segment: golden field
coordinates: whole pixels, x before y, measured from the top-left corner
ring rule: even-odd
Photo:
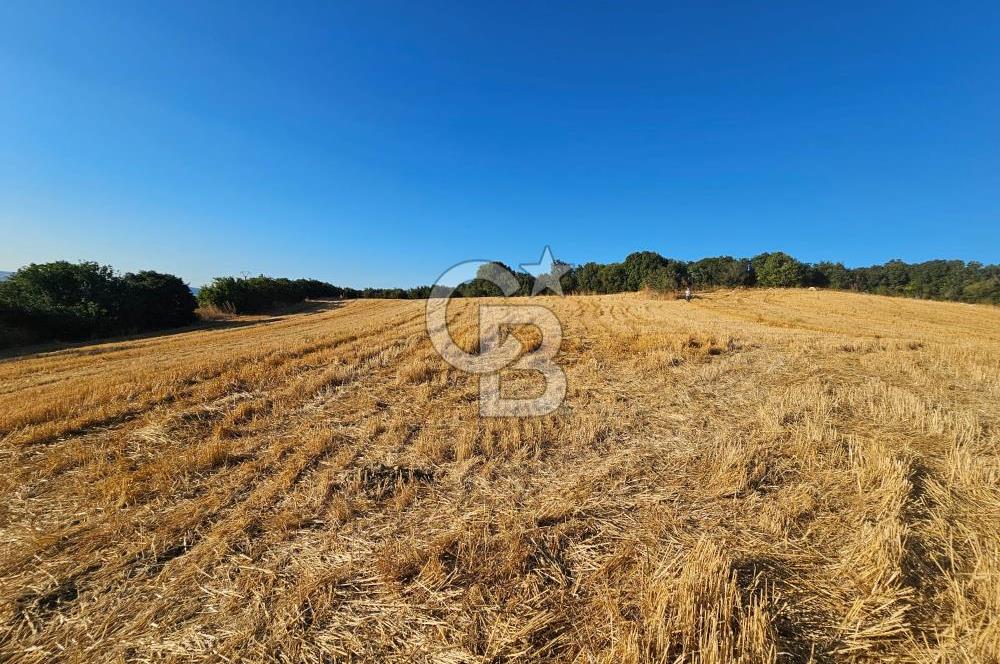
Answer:
[[[434,353],[424,328],[423,302],[374,300],[323,305],[307,313],[242,321],[165,336],[68,348],[0,360],[0,660],[10,662],[518,662],[998,662],[1000,652],[1000,309],[827,292],[761,291],[715,292],[689,303],[641,295],[542,298],[563,323],[564,341],[557,359],[568,375],[568,396],[556,413],[537,419],[479,419],[477,377],[452,369]],[[472,344],[475,299],[453,302],[456,336]],[[532,386],[530,377],[513,376],[506,385]]]

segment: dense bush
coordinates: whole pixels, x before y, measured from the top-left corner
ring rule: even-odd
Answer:
[[[842,263],[822,262],[813,266],[815,285],[837,289],[848,289],[853,287],[852,271],[844,266]]]
[[[571,271],[576,288],[576,292],[588,294],[597,293],[601,292],[601,281],[600,277],[601,265],[594,262],[589,262]]]
[[[756,284],[763,287],[799,287],[807,285],[809,281],[810,269],[807,265],[782,252],[760,254],[750,261],[756,277]]]
[[[79,340],[96,337],[175,327],[188,324],[194,320],[195,301],[185,283],[175,276],[148,271],[118,276],[111,267],[91,262],[73,263],[58,261],[44,264],[32,264],[21,269],[0,283],[0,345],[51,340]]]
[[[672,262],[655,252],[648,251],[630,253],[623,263],[619,273],[622,279],[621,290],[628,291],[636,291],[642,288],[653,273],[666,267],[668,263]]]
[[[645,277],[642,285],[661,292],[672,291],[679,289],[689,283],[689,275],[686,266],[682,263],[675,261],[669,261],[667,265],[660,267]]]
[[[376,294],[381,289],[368,289],[364,291],[336,286],[329,283],[313,279],[300,279],[274,278],[261,275],[256,277],[217,277],[208,285],[201,288],[198,294],[198,302],[203,306],[221,309],[241,314],[263,313],[278,307],[302,302],[306,299],[376,297],[396,297]]]
[[[201,305],[225,309],[242,314],[260,313],[279,306],[301,302],[307,299],[307,291],[311,288],[305,284],[298,284],[289,279],[267,277],[262,275],[255,277],[217,277],[208,285],[201,288],[198,295],[198,300]]]
[[[3,304],[3,321],[6,327],[23,330],[35,339],[81,339],[108,331],[117,317],[116,278],[111,268],[90,262],[76,264],[60,261],[46,264],[33,264],[19,270],[0,284],[0,300]]]
[[[123,327],[140,331],[179,327],[193,323],[196,319],[195,310],[197,303],[188,286],[178,277],[153,271],[143,271],[136,273],[128,273],[122,277],[122,298],[119,305],[119,317]]]
[[[741,287],[752,286],[754,282],[754,274],[751,262],[745,259],[738,259],[728,256],[720,256],[701,259],[688,264],[688,271],[690,275],[691,285],[698,287]]]

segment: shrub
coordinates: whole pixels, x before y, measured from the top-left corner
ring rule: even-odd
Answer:
[[[186,325],[194,320],[195,301],[185,283],[176,276],[149,271],[118,276],[111,267],[91,262],[70,263],[64,260],[43,264],[32,264],[19,270],[0,284],[0,326],[4,331],[0,344],[8,345],[51,340],[80,340],[102,336]]]
[[[602,293],[616,293],[628,290],[628,273],[626,267],[621,263],[613,263],[602,266],[599,271],[598,278],[599,286],[597,292]]]
[[[589,262],[573,270],[573,277],[576,292],[585,293],[596,293],[601,291],[601,283],[600,274],[602,266],[594,262]]]
[[[119,307],[118,297],[120,286],[112,268],[91,262],[71,263],[63,261],[44,264],[32,264],[19,270],[0,284],[0,310],[5,326],[26,331],[33,340],[79,340],[113,330]]]
[[[753,273],[750,267],[750,262],[745,259],[738,259],[728,256],[721,256],[702,259],[689,264],[688,268],[691,284],[701,287],[743,287],[753,285]]]
[[[625,280],[621,283],[621,290],[628,291],[639,291],[653,273],[677,261],[670,261],[659,254],[651,251],[643,251],[641,252],[634,252],[628,256],[622,264],[622,272]]]
[[[764,287],[776,287],[781,288],[806,286],[809,279],[809,269],[807,265],[782,252],[760,254],[751,260],[756,277],[757,285]]]
[[[657,291],[664,292],[674,291],[687,283],[688,274],[683,264],[672,261],[667,265],[659,268],[647,276],[643,285]]]
[[[310,298],[337,297],[356,297],[358,292],[351,289],[340,288],[328,283],[310,279],[291,280],[284,278],[273,278],[262,275],[255,277],[218,277],[199,291],[198,301],[201,305],[222,310],[230,310],[239,314],[261,313],[279,306],[298,303]]]
[[[974,302],[1000,304],[1000,278],[995,277],[970,283],[963,287],[962,299],[969,302]]]
[[[197,303],[188,286],[178,277],[153,271],[143,271],[136,273],[128,273],[122,278],[123,296],[121,308],[121,319],[124,327],[141,331],[179,327],[191,324],[196,320],[195,310]]]

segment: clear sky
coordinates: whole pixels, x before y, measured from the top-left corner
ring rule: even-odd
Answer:
[[[1000,2],[789,2],[773,3],[461,2],[57,2],[5,0],[0,5],[0,270],[54,259],[92,259],[126,270],[149,268],[178,274],[197,286],[223,273],[311,276],[354,287],[427,284],[451,264],[472,257],[534,263],[545,244],[568,262],[613,261],[641,248],[684,259],[782,249],[804,260],[840,259],[850,265],[941,257],[1000,263]]]

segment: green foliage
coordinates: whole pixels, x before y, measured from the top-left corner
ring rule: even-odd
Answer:
[[[292,283],[299,293],[305,299],[316,299],[331,298],[338,299],[344,297],[346,289],[321,281],[314,279],[297,279]]]
[[[514,277],[518,285],[512,296],[523,296],[530,295],[533,284],[533,278],[527,273],[520,271],[515,271],[503,262],[492,262],[480,266],[477,271],[477,277],[459,285],[456,290],[456,297],[500,297],[505,294],[495,282],[501,273],[509,273]]]
[[[881,265],[851,270],[851,289],[889,295],[900,295],[922,298],[1000,304],[1000,295],[996,290],[996,284],[1000,279],[1000,266],[953,260],[935,260],[914,264],[907,264],[897,259]]]
[[[138,273],[129,273],[122,277],[122,296],[120,302],[120,317],[123,327],[140,331],[179,327],[193,323],[196,319],[195,310],[197,303],[188,286],[177,276],[150,271],[142,271]]]
[[[689,274],[686,265],[677,261],[667,261],[667,264],[658,268],[646,276],[643,285],[657,291],[664,292],[674,291],[689,283]]]
[[[756,285],[763,287],[776,287],[780,288],[799,287],[809,285],[810,269],[807,265],[798,261],[784,252],[759,254],[750,261],[756,276]]]
[[[968,302],[988,302],[996,304],[1000,304],[1000,277],[995,276],[966,284],[963,288],[961,299]]]
[[[561,267],[568,268],[560,278],[560,286],[564,294],[574,292],[578,290],[577,276],[575,271],[570,264],[555,259],[555,264]]]
[[[421,286],[408,289],[396,288],[373,288],[358,289],[337,286],[313,279],[301,279],[293,280],[262,276],[255,277],[218,277],[199,291],[198,300],[200,304],[227,310],[240,314],[264,313],[277,307],[299,303],[307,299],[335,298],[340,299],[422,299],[430,296],[431,286]]]
[[[425,286],[419,286],[411,288],[406,291],[406,299],[425,299],[429,297],[431,293],[431,286],[427,285]]]
[[[92,262],[70,263],[65,260],[43,264],[32,264],[19,270],[0,284],[0,326],[4,331],[0,345],[50,340],[78,340],[96,337],[181,326],[194,321],[195,301],[185,283],[175,276],[148,271],[118,276],[111,267]]]
[[[669,263],[676,263],[676,261],[669,261],[658,253],[649,251],[635,252],[626,257],[622,265],[624,272],[624,291],[639,291],[646,283],[648,278],[655,272],[667,267]]]
[[[814,285],[838,289],[846,289],[851,288],[854,282],[851,271],[841,263],[823,262],[814,265]]]
[[[34,339],[82,339],[102,331],[117,313],[115,298],[115,275],[110,267],[91,262],[75,264],[64,261],[45,264],[33,264],[19,270],[0,285],[0,300],[3,304],[3,321],[6,327],[27,330]]]
[[[500,287],[496,285],[494,275],[503,271],[512,272],[511,268],[502,262],[494,262],[482,265],[478,268],[476,278],[459,285],[456,291],[464,297],[499,297],[504,295]]]
[[[749,259],[726,256],[706,258],[687,263],[666,258],[654,252],[635,252],[622,263],[599,264],[591,262],[575,268],[564,280],[564,293],[612,293],[633,291],[645,286],[659,290],[675,290],[688,283],[696,288],[733,287],[798,287],[815,286],[901,296],[983,303],[1000,304],[1000,266],[939,260],[910,265],[897,259],[881,265],[859,268],[847,268],[842,263],[822,262],[815,264],[804,263],[783,252],[764,253]]]
[[[675,272],[666,268],[659,268],[646,277],[643,285],[656,291],[663,292],[673,291],[681,287],[682,283],[677,277]]]
[[[745,259],[738,259],[728,256],[720,256],[701,259],[688,264],[688,271],[690,275],[690,282],[693,286],[702,288],[721,287],[744,287],[753,285],[754,277],[750,262]]]
[[[601,281],[600,277],[601,265],[594,262],[589,262],[573,270],[573,279],[575,282],[575,292],[589,294],[601,292]]]
[[[290,280],[286,278],[274,278],[261,275],[256,277],[218,277],[199,291],[198,302],[204,306],[210,306],[229,310],[241,314],[262,313],[280,306],[298,303],[310,298],[340,298],[348,294],[346,289],[340,288],[328,283],[310,279]]]
[[[431,286],[419,286],[408,289],[396,288],[366,288],[360,291],[354,291],[354,289],[343,289],[346,297],[351,297],[371,299],[425,299],[430,296],[431,290]]]
[[[603,266],[600,270],[599,275],[599,293],[618,293],[628,290],[629,280],[629,276],[625,265],[621,263],[614,263]]]
[[[361,297],[368,299],[407,299],[407,294],[405,290],[401,288],[370,288],[363,289]]]

